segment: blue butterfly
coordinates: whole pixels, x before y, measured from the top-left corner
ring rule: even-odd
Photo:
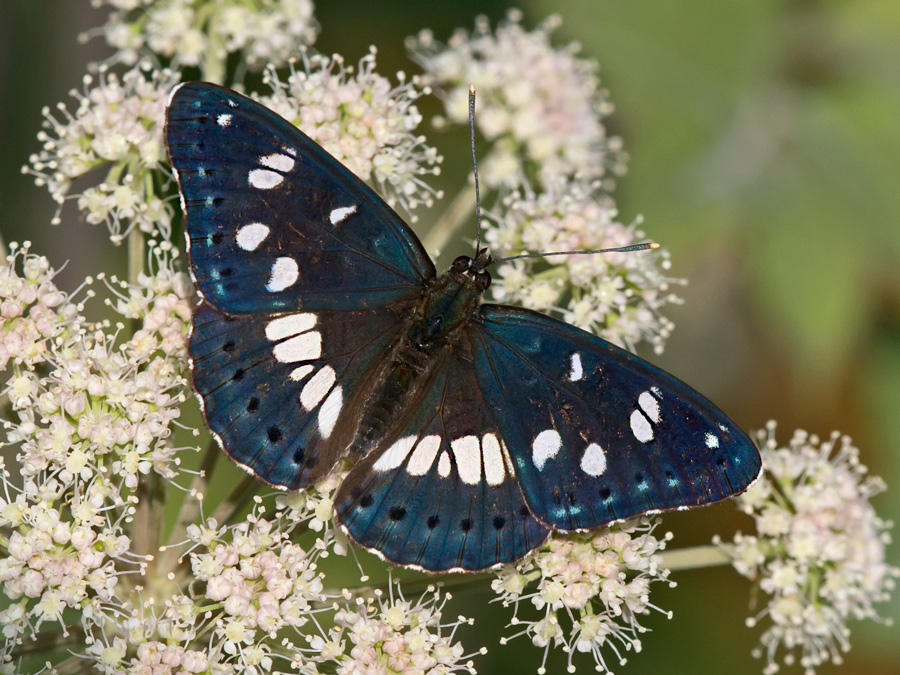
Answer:
[[[582,531],[645,514],[718,502],[745,490],[761,472],[761,459],[752,441],[720,410],[694,390],[640,358],[580,329],[531,310],[481,302],[491,280],[487,250],[459,258],[440,276],[414,233],[380,197],[314,142],[271,110],[230,90],[195,81],[178,86],[167,108],[166,139],[180,188],[192,274],[202,298],[194,312],[189,347],[193,378],[210,429],[232,461],[275,487],[300,491],[328,475],[344,455],[354,464],[335,495],[336,520],[352,541],[392,562],[430,572],[480,570],[515,561],[542,544],[552,530]]]

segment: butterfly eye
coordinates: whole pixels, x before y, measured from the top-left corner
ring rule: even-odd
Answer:
[[[451,266],[452,270],[459,273],[466,271],[470,267],[472,260],[469,256],[458,256],[453,262]]]
[[[477,274],[476,278],[477,282],[482,289],[485,290],[491,286],[492,280],[490,273],[485,270],[480,270]]]

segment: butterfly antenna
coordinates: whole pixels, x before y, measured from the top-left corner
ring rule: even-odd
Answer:
[[[602,249],[564,251],[544,253],[528,253],[492,260],[488,265],[520,259],[568,255],[584,255],[608,253],[620,253],[649,250],[660,248],[660,244],[653,242],[642,243],[621,247]]]
[[[469,113],[470,141],[473,164],[476,198],[476,209],[477,231],[475,253],[477,258],[480,247],[480,240],[482,225],[480,202],[480,193],[477,163],[475,148],[475,127],[474,123],[475,105],[475,88],[474,84],[470,84],[469,89]]]

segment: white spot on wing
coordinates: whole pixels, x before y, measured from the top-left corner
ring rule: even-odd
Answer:
[[[533,443],[533,450],[532,457],[533,463],[538,470],[542,470],[547,460],[556,456],[561,446],[561,438],[558,432],[552,429],[547,429],[538,434]]]
[[[584,375],[580,354],[576,352],[571,355],[571,367],[569,375],[569,380],[573,382],[581,380]]]
[[[248,175],[248,181],[251,186],[256,188],[265,190],[274,188],[283,182],[284,178],[282,174],[266,169],[252,169]]]
[[[298,382],[304,379],[308,374],[314,370],[313,366],[306,364],[295,369],[291,372],[289,376],[292,381]]]
[[[596,477],[601,475],[605,472],[607,467],[606,454],[602,447],[592,442],[586,449],[582,457],[580,465],[582,470],[589,475]]]
[[[292,363],[317,359],[321,356],[321,334],[316,331],[310,331],[291,338],[274,346],[273,354],[278,362],[285,363]]]
[[[427,474],[434,462],[436,456],[441,444],[441,438],[437,435],[433,434],[422,438],[416,446],[407,465],[406,469],[409,474],[415,476],[422,476]]]
[[[484,435],[482,442],[482,455],[486,480],[489,485],[494,486],[502,484],[505,478],[504,460],[499,442],[495,434],[489,433]]]
[[[450,475],[451,469],[451,464],[449,456],[447,451],[443,451],[440,456],[438,464],[438,472],[441,478],[446,478]]]
[[[230,126],[232,119],[232,115],[227,113],[222,113],[217,116],[217,124],[221,127],[225,128]]]
[[[408,436],[398,440],[389,447],[376,461],[373,466],[374,470],[382,472],[392,470],[400,466],[406,458],[417,440],[417,436]]]
[[[636,410],[631,413],[630,422],[631,430],[637,440],[644,444],[654,439],[654,433],[650,423],[646,416],[640,410]]]
[[[264,224],[260,223],[253,223],[242,226],[238,231],[236,237],[236,243],[242,250],[249,251],[253,251],[263,242],[270,232],[270,228]]]
[[[456,439],[451,442],[451,447],[454,453],[459,474],[462,481],[467,484],[471,485],[475,485],[479,483],[481,479],[481,451],[478,436],[470,435]]]
[[[283,146],[283,150],[287,153],[294,157],[298,156],[297,155],[297,150],[294,148],[287,146]]]
[[[279,257],[275,262],[272,267],[269,280],[266,287],[269,292],[279,292],[293,285],[299,279],[299,269],[295,260],[289,257]]]
[[[278,318],[273,320],[268,323],[265,330],[266,336],[270,341],[276,341],[284,338],[302,333],[310,329],[316,325],[316,315],[311,313],[298,313]]]
[[[708,448],[718,448],[720,444],[719,439],[715,434],[708,432],[705,436],[705,441]]]
[[[294,159],[286,155],[276,153],[266,156],[260,157],[259,162],[264,166],[282,172],[288,172],[292,170],[295,163]]]
[[[650,420],[654,423],[659,423],[660,419],[660,411],[659,404],[655,396],[647,390],[646,392],[641,393],[638,399],[638,404]]]
[[[307,411],[313,410],[330,390],[336,379],[336,372],[329,366],[323,366],[304,386],[300,395],[300,402]]]
[[[326,439],[330,436],[343,406],[342,385],[337,385],[326,398],[319,411],[318,417],[319,431],[322,437]]]
[[[331,211],[329,218],[332,225],[337,225],[349,216],[357,211],[356,204],[348,207],[339,207]]]

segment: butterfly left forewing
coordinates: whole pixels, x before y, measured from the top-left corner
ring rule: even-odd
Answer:
[[[392,562],[433,572],[453,570],[477,571],[519,559],[546,539],[549,530],[536,520],[522,497],[498,424],[480,392],[471,360],[457,354],[442,361],[420,399],[408,401],[406,412],[400,414],[394,427],[365,459],[354,467],[342,483],[335,498],[336,518],[351,539]]]
[[[434,267],[414,233],[380,197],[308,137],[273,111],[233,91],[204,82],[188,82],[175,88],[167,110],[165,135],[171,163],[177,175],[186,221],[186,231],[192,274],[203,297],[220,310],[232,314],[305,310],[352,310],[374,308],[419,297],[426,282],[435,276]]]
[[[638,357],[577,328],[529,310],[495,305],[483,305],[473,329],[475,362],[479,385],[493,409],[510,451],[520,485],[531,508],[542,521],[553,528],[565,530],[589,529],[643,514],[718,502],[745,490],[759,475],[762,463],[755,445],[734,422],[695,390]]]

